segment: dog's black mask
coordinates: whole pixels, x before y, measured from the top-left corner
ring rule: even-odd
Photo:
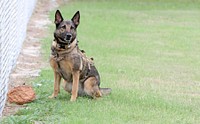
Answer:
[[[54,36],[57,42],[63,44],[71,44],[74,40],[75,39],[77,34],[76,32],[76,28],[78,27],[80,20],[80,15],[79,11],[76,12],[74,16],[73,16],[71,20],[67,20],[65,21],[62,16],[59,10],[57,10],[55,14],[55,19],[56,29],[54,33]]]

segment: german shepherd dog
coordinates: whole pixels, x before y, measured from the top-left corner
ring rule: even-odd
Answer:
[[[50,60],[50,64],[53,69],[54,73],[54,89],[53,94],[49,97],[52,98],[56,98],[58,94],[60,91],[60,86],[61,78],[63,78],[64,79],[63,84],[64,89],[68,92],[71,93],[71,97],[70,101],[75,101],[78,95],[79,96],[84,96],[82,95],[90,96],[93,98],[97,98],[103,96],[101,95],[105,95],[110,94],[111,90],[110,88],[100,88],[100,77],[98,72],[94,65],[93,60],[94,59],[86,57],[85,52],[78,47],[77,34],[76,30],[80,22],[80,15],[79,11],[77,11],[71,20],[64,20],[59,10],[57,10],[55,14],[55,22],[56,28],[54,32],[54,39],[52,43],[51,50]]]

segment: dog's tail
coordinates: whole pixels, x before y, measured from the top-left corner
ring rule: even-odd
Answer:
[[[111,93],[112,89],[110,88],[100,88],[100,90],[103,96],[104,95],[109,95]]]

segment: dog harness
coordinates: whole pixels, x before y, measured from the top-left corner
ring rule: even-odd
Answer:
[[[76,39],[71,43],[71,45],[70,46],[65,44],[61,44],[57,43],[54,39],[51,49],[51,54],[56,62],[58,66],[58,72],[61,76],[62,77],[67,81],[72,82],[72,80],[69,80],[65,75],[63,72],[63,71],[60,66],[60,61],[65,60],[65,58],[72,56],[73,56],[71,52],[74,50],[77,50],[76,55],[77,53],[79,57],[75,57],[74,60],[80,61],[80,66],[74,68],[80,70],[81,74],[80,75],[80,83],[84,83],[89,77],[96,77],[98,81],[98,85],[100,85],[100,77],[94,65],[93,58],[88,58],[85,54],[84,50],[80,50],[78,47],[78,43]]]

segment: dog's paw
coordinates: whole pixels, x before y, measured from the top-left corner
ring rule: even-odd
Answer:
[[[54,95],[52,95],[48,97],[48,98],[52,99],[58,97]]]
[[[76,101],[76,97],[71,97],[70,101],[72,102]]]

